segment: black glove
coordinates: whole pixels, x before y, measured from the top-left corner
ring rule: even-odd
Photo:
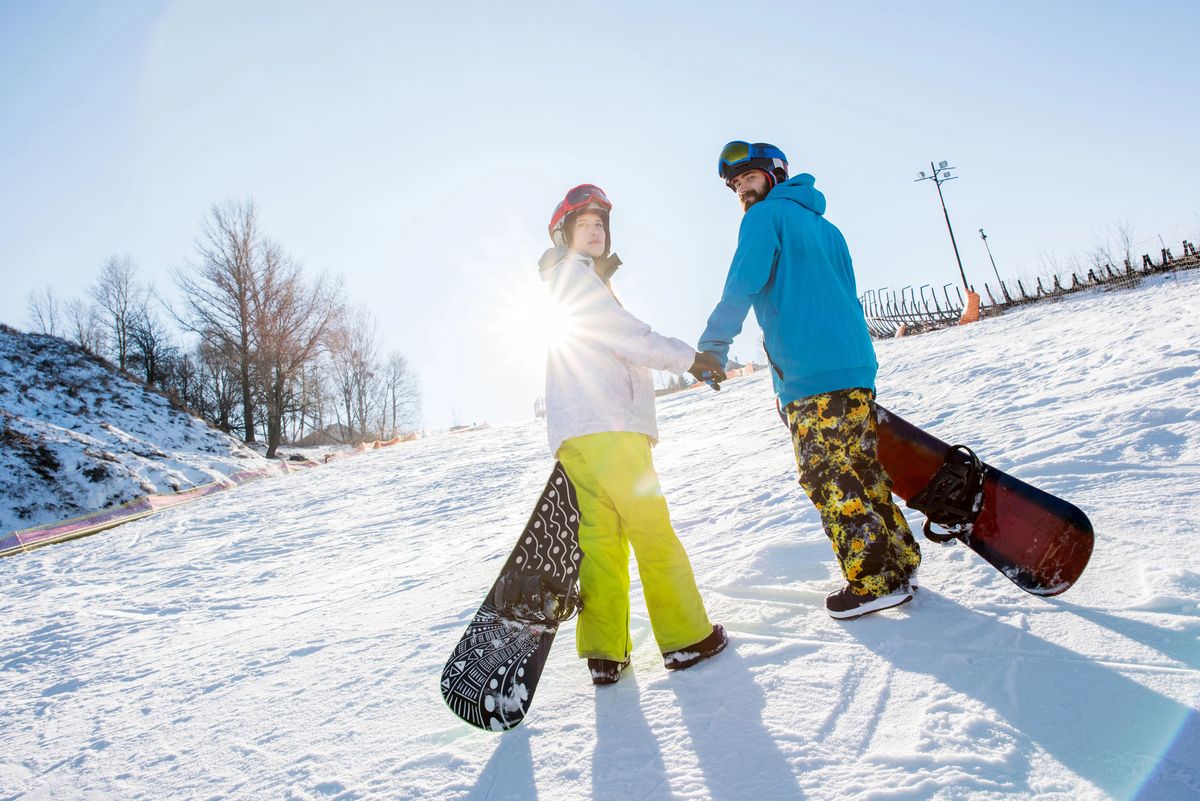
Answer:
[[[719,384],[727,378],[723,368],[722,361],[714,354],[710,352],[698,352],[688,372],[698,381],[710,383],[714,389],[719,389]]]

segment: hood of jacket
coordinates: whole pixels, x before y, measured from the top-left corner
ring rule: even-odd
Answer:
[[[815,179],[811,174],[801,173],[778,185],[771,190],[765,200],[785,200],[797,203],[819,215],[823,215],[826,209],[826,203],[824,195],[815,188]]]
[[[599,265],[599,275],[606,282],[610,279],[622,263],[619,257],[614,253],[595,259],[585,254],[563,247],[552,247],[546,251],[538,261],[539,275],[543,281],[548,281],[556,268],[562,264],[575,258],[592,269]]]

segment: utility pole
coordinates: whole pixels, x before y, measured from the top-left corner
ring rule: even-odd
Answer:
[[[978,229],[986,248],[997,279],[998,283],[1002,283],[997,270],[995,262],[990,250],[990,247],[987,242],[988,237],[982,228]]]
[[[944,215],[954,250],[964,289],[969,292],[971,291],[967,281],[949,218],[941,188],[943,182],[956,179],[958,176],[952,176],[950,172],[954,167],[948,165],[947,161],[942,161],[936,165],[931,161],[930,166],[933,174],[928,175],[923,171],[918,173],[919,177],[915,181],[933,180],[936,184]]]

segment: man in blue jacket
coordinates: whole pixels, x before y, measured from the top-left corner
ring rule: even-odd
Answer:
[[[912,599],[912,580],[921,557],[919,548],[891,494],[891,481],[878,461],[874,390],[877,362],[857,293],[850,255],[840,230],[824,218],[825,200],[808,173],[789,179],[785,154],[771,144],[734,141],[724,146],[719,161],[719,174],[737,195],[745,212],[723,293],[700,340],[698,350],[713,353],[723,364],[751,306],[764,333],[764,347],[771,366],[775,392],[792,434],[801,484],[818,510],[847,583],[826,598],[829,615],[844,620],[904,603]]]

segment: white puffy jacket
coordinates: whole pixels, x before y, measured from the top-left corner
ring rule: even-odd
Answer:
[[[603,432],[633,432],[647,434],[655,444],[658,438],[653,380],[650,368],[681,374],[691,367],[696,353],[691,344],[657,334],[646,324],[623,308],[604,281],[596,274],[592,258],[565,248],[551,248],[539,260],[540,275],[549,285],[550,293],[567,317],[569,334],[548,352],[546,379],[546,417],[551,454],[556,454],[563,441],[574,437]]]

